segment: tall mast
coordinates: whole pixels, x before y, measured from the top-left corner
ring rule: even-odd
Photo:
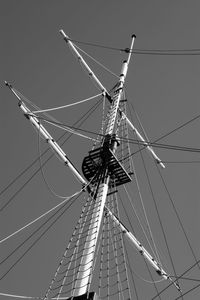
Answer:
[[[130,48],[127,60],[123,62],[120,74],[120,78],[118,83],[111,98],[105,87],[101,83],[84,60],[78,51],[70,40],[66,35],[62,29],[60,32],[78,59],[83,65],[89,73],[89,74],[96,83],[103,93],[104,91],[111,104],[109,118],[105,132],[105,137],[100,151],[96,155],[102,158],[102,163],[100,169],[100,173],[96,182],[97,190],[94,199],[95,203],[91,217],[91,222],[89,227],[80,265],[77,276],[74,291],[73,297],[77,297],[86,294],[87,292],[93,265],[95,250],[100,231],[101,222],[102,222],[104,208],[110,180],[109,169],[108,165],[112,157],[113,161],[113,156],[117,146],[117,141],[114,134],[115,125],[119,107],[119,103],[121,99],[122,94],[125,80],[127,73],[132,51],[135,38],[135,35],[132,35],[131,47]],[[87,170],[87,159],[85,163],[85,167]]]
[[[108,169],[108,164],[111,157],[110,153],[114,153],[117,146],[117,142],[113,134],[119,107],[119,103],[121,98],[125,80],[127,73],[132,51],[135,38],[135,35],[132,35],[131,45],[129,51],[127,60],[123,62],[120,74],[120,78],[118,83],[115,89],[112,98],[109,94],[106,89],[92,71],[80,54],[69,38],[64,32],[63,30],[59,30],[61,34],[79,61],[84,67],[87,71],[91,78],[93,79],[100,90],[105,93],[106,96],[111,103],[109,118],[106,129],[105,133],[105,137],[103,141],[103,145],[100,152],[96,154],[101,156],[102,161],[101,170],[97,180],[95,183],[97,187],[97,191],[94,198],[95,204],[91,217],[92,222],[89,227],[80,265],[78,272],[73,296],[76,297],[86,294],[91,275],[95,252],[95,247],[99,236],[101,223],[103,217],[103,213],[107,194],[110,177]],[[85,165],[85,169],[87,169],[87,159]],[[83,164],[84,167],[84,161]]]

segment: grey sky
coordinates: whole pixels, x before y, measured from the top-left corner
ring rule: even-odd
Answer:
[[[66,33],[75,40],[97,43],[119,48],[129,47],[131,34],[137,34],[134,49],[200,49],[200,21],[199,16],[200,2],[193,0],[160,1],[156,0],[148,1],[141,0],[127,1],[110,0],[92,1],[63,0],[57,1],[1,0],[0,7],[0,74],[1,90],[0,129],[1,145],[0,149],[1,171],[1,188],[5,186],[38,155],[37,136],[19,110],[15,99],[3,83],[4,79],[11,82],[21,92],[41,108],[51,107],[73,102],[97,94],[97,90],[84,73],[60,36],[59,29],[63,28]],[[200,92],[200,56],[165,56],[136,54],[132,56],[126,84],[128,100],[133,103],[151,140],[157,138],[198,114],[200,110],[199,96]],[[47,234],[0,284],[0,291],[26,295],[40,296],[44,293],[50,282],[79,213],[82,201]],[[200,223],[199,186],[200,164],[167,164],[166,170],[162,172],[197,256],[200,257],[199,228]],[[46,188],[40,174],[8,207],[1,215],[0,222],[0,236],[3,237],[58,203]],[[193,259],[176,220],[156,169],[146,155],[148,167],[152,168],[151,179],[165,226],[173,258],[179,274],[193,264]],[[79,186],[71,174],[67,171],[55,160],[44,170],[49,181],[60,194],[69,195],[78,190]],[[170,144],[188,146],[200,148],[199,135],[199,120],[162,141]],[[89,47],[80,46],[119,75],[124,55],[118,52]],[[151,222],[162,253],[165,265],[169,263],[165,245],[159,229],[149,190],[144,187],[143,194]],[[65,147],[65,151],[80,170],[82,160],[92,145],[74,137],[72,142]],[[199,155],[166,150],[156,150],[160,157],[165,161],[200,160]],[[55,117],[71,125],[91,106],[87,104],[82,107],[56,113]],[[92,63],[90,64],[108,89],[115,83],[115,79]],[[2,245],[2,257],[6,256],[29,232],[27,232]],[[132,252],[131,257],[136,273],[146,278],[144,266],[140,268],[138,257]],[[142,300],[150,299],[145,283],[137,280]],[[199,288],[183,299],[199,299]],[[165,293],[162,299],[174,299],[179,294],[172,291],[170,295]],[[86,124],[84,128],[93,128],[96,118]],[[6,201],[18,185],[11,192],[2,197],[2,204]],[[141,190],[144,182],[144,172],[139,170],[139,177],[142,181]],[[197,267],[190,277],[199,278]],[[1,267],[3,273],[8,269],[9,264]],[[139,169],[140,156],[135,161]],[[187,281],[180,282],[187,285]]]

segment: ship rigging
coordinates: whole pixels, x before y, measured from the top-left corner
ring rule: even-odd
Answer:
[[[47,161],[43,162],[40,145],[42,137],[52,151],[59,159],[72,173],[76,179],[80,188],[75,194],[65,198],[61,203],[0,241],[1,244],[38,221],[55,211],[52,216],[61,216],[66,209],[81,195],[85,195],[85,201],[82,207],[80,216],[53,277],[43,297],[24,297],[28,299],[41,299],[45,300],[56,299],[74,300],[111,299],[140,299],[137,290],[133,277],[134,269],[131,265],[129,255],[137,254],[141,257],[151,278],[147,284],[152,283],[157,294],[148,299],[162,299],[162,293],[169,288],[173,290],[174,299],[182,299],[193,287],[185,288],[180,282],[191,268],[199,268],[199,262],[195,255],[176,210],[177,217],[188,244],[194,264],[180,274],[176,272],[156,202],[154,203],[169,258],[163,263],[162,255],[150,226],[149,215],[146,211],[141,192],[136,169],[130,148],[132,144],[138,146],[136,152],[140,154],[143,161],[142,152],[146,151],[163,180],[162,173],[165,168],[165,163],[155,151],[155,147],[164,147],[169,149],[199,152],[199,150],[191,147],[182,147],[158,143],[159,139],[153,142],[149,140],[142,126],[140,130],[133,124],[132,117],[128,117],[127,108],[128,101],[125,88],[125,82],[131,60],[131,55],[134,51],[135,35],[132,35],[130,48],[125,48],[126,60],[124,60],[116,84],[109,90],[103,85],[82,56],[80,48],[66,35],[64,31],[60,30],[61,35],[80,64],[99,90],[99,94],[69,105],[53,108],[41,109],[32,103],[18,91],[11,83],[5,82],[6,85],[17,99],[19,108],[38,134],[39,156],[40,170],[45,180],[43,168]],[[78,126],[73,126],[60,122],[51,116],[49,112],[65,108],[89,101],[96,98],[100,99],[96,103],[93,110],[102,104],[102,118],[100,132],[82,129]],[[65,152],[62,148],[64,134],[56,139],[49,133],[44,124],[49,124],[66,132],[71,135],[77,135],[92,142],[92,148],[84,158],[82,164],[82,175],[77,165],[70,158],[70,153]],[[144,226],[136,210],[128,188],[133,182],[137,189],[145,221]],[[131,224],[130,217],[123,200],[124,194],[128,198],[130,207],[134,213],[144,237],[142,241]],[[38,231],[36,230],[3,260],[2,264],[30,238]],[[124,209],[123,213],[126,219],[127,226],[121,218],[119,207]],[[0,209],[5,209],[14,198],[12,196]],[[15,263],[1,276],[2,280],[14,267]],[[145,166],[148,181],[153,200],[154,196],[152,191],[149,177]],[[156,287],[161,284],[166,286],[161,290]],[[11,297],[11,294],[1,293],[5,296]],[[170,260],[170,267],[165,263]],[[131,131],[133,138],[128,137]],[[163,179],[164,188],[168,191]],[[123,197],[119,191],[123,189]],[[45,229],[39,238],[45,234]],[[51,216],[46,222],[51,221]],[[30,248],[34,246],[34,241]],[[52,191],[46,182],[48,188]]]

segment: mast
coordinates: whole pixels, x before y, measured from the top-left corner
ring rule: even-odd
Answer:
[[[113,135],[117,115],[124,84],[128,69],[128,65],[130,61],[131,54],[135,38],[133,34],[128,59],[124,61],[121,69],[120,78],[117,86],[111,99],[111,105],[109,118],[102,147],[99,153],[101,157],[102,161],[100,175],[95,183],[97,186],[97,190],[96,194],[94,198],[95,204],[91,218],[92,221],[89,227],[88,233],[80,265],[78,272],[73,296],[76,297],[86,294],[91,275],[97,241],[99,236],[101,223],[102,221],[105,204],[110,178],[108,167],[108,165],[111,159],[112,155],[115,151],[117,146],[117,141],[115,135]],[[79,60],[83,63],[87,70],[91,70],[90,69],[85,62],[81,57],[77,50],[76,50],[75,54],[78,56]],[[67,38],[63,31],[62,32],[66,42],[74,49],[72,42]],[[103,85],[99,85],[102,91],[107,93],[106,89],[102,89]],[[93,79],[97,76],[92,75]],[[96,82],[98,83],[98,78]],[[108,154],[111,152],[111,155]]]

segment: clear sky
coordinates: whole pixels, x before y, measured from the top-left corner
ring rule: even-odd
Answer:
[[[15,99],[3,83],[4,79],[10,82],[23,94],[41,108],[71,103],[95,95],[98,91],[81,69],[59,34],[61,27],[72,39],[120,48],[129,47],[131,34],[136,33],[135,49],[200,49],[200,2],[196,0],[187,1],[141,0],[111,1],[45,0],[0,0],[0,97],[1,101],[0,118],[0,139],[1,190],[38,155],[37,136],[19,110]],[[126,83],[128,101],[134,105],[148,134],[150,140],[154,140],[192,118],[200,113],[200,83],[200,55],[151,55],[133,54]],[[50,282],[79,214],[82,199],[57,224],[0,283],[0,292],[34,296],[42,296]],[[200,163],[166,163],[166,169],[162,172],[197,258],[200,258],[199,228],[200,224],[199,184],[200,172]],[[0,237],[2,238],[61,201],[50,194],[40,174],[15,198],[1,214],[0,223]],[[146,156],[153,188],[165,227],[177,273],[180,274],[195,262],[176,218],[157,171],[150,159]],[[59,194],[70,195],[80,188],[72,175],[54,158],[45,170],[45,174],[50,183]],[[142,190],[150,221],[160,248],[165,266],[171,272],[172,270],[153,205],[149,189],[142,186],[146,181],[144,174],[139,168],[140,157],[135,157]],[[200,124],[198,120],[162,140],[163,143],[200,148],[199,133]],[[80,46],[100,61],[118,75],[125,55],[120,52],[85,46]],[[79,170],[84,157],[92,146],[82,139],[73,138],[64,148]],[[157,153],[165,161],[200,161],[199,154],[157,149]],[[92,103],[54,114],[56,118],[68,124],[73,124]],[[28,231],[1,245],[1,260],[33,231]],[[153,287],[137,278],[139,299],[144,300],[151,299],[155,293]],[[93,68],[108,89],[116,83],[116,79],[91,62]],[[149,279],[143,267],[140,268],[138,257],[133,250],[130,255],[134,271],[143,278]],[[0,197],[3,205],[34,171],[33,170],[11,189]],[[168,294],[163,294],[162,300],[176,299],[179,294],[172,288]],[[193,293],[186,295],[183,299],[200,299],[200,289],[196,289]],[[84,126],[88,129],[96,129],[99,125],[95,117]],[[0,266],[2,276],[18,256]],[[188,277],[200,279],[199,271],[196,267],[192,273],[187,273]],[[181,280],[185,291],[196,284]],[[162,283],[159,290],[167,285]],[[56,136],[60,133],[52,131]]]

